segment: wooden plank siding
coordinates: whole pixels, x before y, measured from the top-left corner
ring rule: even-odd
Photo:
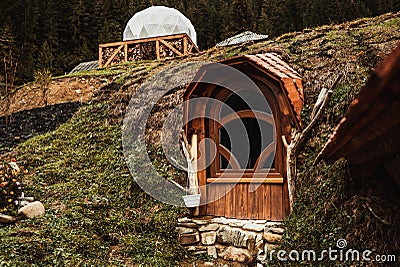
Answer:
[[[102,44],[99,45],[99,66],[104,67],[115,64],[131,61],[160,59],[169,57],[184,56],[189,54],[193,51],[198,52],[200,51],[187,34],[176,34],[167,36],[153,37],[127,41]]]
[[[240,184],[236,184],[232,189],[232,184],[209,184],[207,187],[207,196],[212,199],[218,196],[222,197],[206,205],[207,209],[205,215],[224,216],[228,218],[247,219],[263,219],[275,221],[282,221],[287,215],[284,205],[283,198],[283,184],[258,184],[257,189],[252,192],[248,189],[252,186],[248,183],[244,183]]]

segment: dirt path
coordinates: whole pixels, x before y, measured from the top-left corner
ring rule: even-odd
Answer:
[[[100,77],[66,77],[68,78],[53,79],[47,92],[47,106],[72,102],[86,103],[86,102],[90,101],[95,92],[108,83],[108,79]],[[45,107],[45,99],[43,95],[43,91],[37,83],[31,83],[15,91],[9,100],[11,104],[7,105],[6,99],[0,101],[0,117],[3,116],[22,111]]]

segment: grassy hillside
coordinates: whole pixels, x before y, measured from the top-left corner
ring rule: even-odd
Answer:
[[[102,75],[106,72],[114,73],[113,82],[99,90],[93,99],[77,111],[71,118],[56,129],[23,142],[7,158],[15,156],[18,162],[30,170],[24,181],[26,194],[42,201],[48,211],[44,217],[19,222],[15,225],[0,226],[0,261],[15,266],[175,266],[193,261],[178,244],[174,227],[178,217],[187,215],[188,210],[172,207],[155,201],[144,193],[134,182],[124,162],[121,145],[121,125],[125,109],[132,95],[145,79],[169,66],[183,62],[201,60],[214,61],[238,55],[273,51],[278,53],[303,75],[306,102],[303,111],[303,121],[307,124],[309,116],[321,88],[329,86],[337,74],[345,71],[345,75],[335,92],[322,120],[314,131],[299,159],[299,177],[297,184],[299,188],[293,213],[285,222],[287,229],[282,246],[287,249],[325,249],[334,245],[337,239],[345,237],[353,249],[373,249],[382,254],[387,253],[400,255],[399,201],[389,187],[384,187],[373,177],[359,181],[351,180],[345,160],[341,160],[332,165],[312,166],[312,162],[334,127],[369,76],[372,68],[400,42],[400,14],[389,14],[377,18],[361,20],[336,26],[327,26],[284,35],[272,41],[226,48],[215,48],[186,58],[156,62],[139,62],[78,74],[88,76]],[[182,175],[163,159],[160,146],[149,146],[158,168],[163,175],[168,177]],[[157,111],[164,113],[173,107],[166,104]],[[179,97],[183,90],[178,90],[175,96]],[[388,221],[389,225],[384,224],[378,218]],[[324,262],[320,266],[327,266],[332,263]],[[149,122],[156,127],[160,124]]]

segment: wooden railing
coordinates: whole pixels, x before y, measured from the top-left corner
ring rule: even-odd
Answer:
[[[187,55],[193,52],[199,52],[199,50],[187,34],[175,34],[177,35],[172,35],[148,38],[127,41],[102,44],[99,45],[99,67],[104,67],[124,62],[140,60],[155,60],[170,57],[174,57]]]

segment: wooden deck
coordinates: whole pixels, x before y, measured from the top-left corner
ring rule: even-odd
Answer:
[[[145,60],[154,60],[171,57],[184,56],[194,52],[199,52],[199,50],[187,34],[175,34],[177,35],[172,35],[148,38],[119,42],[108,43],[99,45],[99,67],[105,67],[111,65],[130,61]]]

